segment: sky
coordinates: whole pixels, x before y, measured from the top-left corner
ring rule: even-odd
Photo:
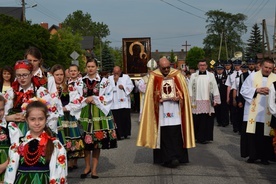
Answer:
[[[253,24],[258,23],[260,28],[262,20],[266,20],[270,45],[272,45],[273,41],[272,37],[274,33],[275,12],[276,0],[25,0],[26,6],[26,19],[38,24],[42,22],[47,22],[50,26],[54,24],[57,25],[65,20],[67,16],[80,9],[84,14],[88,13],[92,16],[92,21],[101,22],[109,26],[110,35],[102,40],[111,41],[110,47],[122,47],[122,38],[147,37],[151,37],[151,48],[152,52],[157,51],[179,51],[182,49],[186,50],[185,44],[187,40],[188,49],[195,46],[199,47],[203,47],[203,40],[206,36],[206,18],[205,13],[210,10],[221,10],[232,14],[243,13],[248,17],[245,23],[247,27],[247,33],[242,36],[244,42],[248,41]],[[0,6],[13,7],[21,7],[21,0],[0,0]],[[32,8],[35,3],[37,6]]]

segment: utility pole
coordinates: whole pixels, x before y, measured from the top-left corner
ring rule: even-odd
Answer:
[[[223,30],[220,36],[220,44],[218,58],[218,62],[220,60],[221,52],[222,45],[223,37]]]
[[[273,46],[273,54],[272,52],[273,55],[273,59],[275,64],[276,62],[276,4],[275,6],[275,18],[274,27],[274,31]]]
[[[22,8],[23,18],[23,22],[26,22],[26,15],[25,10],[26,12],[25,5],[25,0],[22,0]]]
[[[263,59],[265,56],[265,49],[264,44],[268,45],[267,46],[268,57],[271,58],[272,58],[271,53],[269,41],[267,30],[266,21],[264,18],[262,22],[263,30]],[[266,42],[264,42],[264,39],[266,39]]]

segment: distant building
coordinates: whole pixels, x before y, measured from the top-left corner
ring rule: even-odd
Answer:
[[[20,20],[18,21],[23,21],[23,12],[22,7],[0,7],[0,14],[2,14],[13,17],[14,18]]]
[[[180,69],[184,69],[186,67],[186,63],[185,61],[187,53],[182,49],[180,50],[182,51],[173,51],[174,55],[176,59],[176,62],[174,63],[172,63],[172,67]],[[165,57],[170,58],[171,54],[171,51],[165,51],[167,52],[163,51],[161,52],[157,50],[155,52],[151,52],[151,55],[153,59],[154,59],[158,62],[161,57]]]
[[[94,52],[93,54],[93,50],[94,44],[93,45],[94,37],[92,36],[83,36],[83,40],[81,42],[81,48],[86,51],[85,56],[88,57],[95,57]],[[48,23],[43,22],[40,24],[43,28],[48,29],[49,33],[52,35],[56,33],[57,33],[57,32],[62,26],[61,22],[59,25],[59,26],[53,24],[49,29],[49,27]]]

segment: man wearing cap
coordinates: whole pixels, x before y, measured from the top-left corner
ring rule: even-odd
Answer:
[[[244,103],[244,99],[240,93],[240,90],[242,85],[244,81],[248,76],[249,74],[248,70],[248,66],[245,64],[244,63],[241,67],[242,74],[241,74],[239,78],[236,78],[232,86],[233,94],[233,99],[236,99],[234,100],[233,101],[233,106],[237,109],[236,118],[236,124],[233,124],[233,127],[235,131],[236,129],[239,133],[241,132],[241,128],[243,119]]]
[[[151,72],[148,81],[145,97],[145,101],[141,118],[139,134],[138,135],[137,145],[154,149],[154,163],[160,163],[167,167],[176,167],[181,163],[185,163],[189,162],[187,148],[195,147],[194,133],[193,126],[193,121],[191,111],[191,106],[188,91],[184,77],[180,70],[178,70],[171,68],[169,60],[166,58],[161,58],[159,61],[159,68]]]
[[[255,60],[251,58],[246,61],[248,68],[248,73],[251,74],[253,72],[255,72],[256,60]]]
[[[241,69],[240,71],[241,63],[242,63],[240,59],[239,61],[238,59],[233,62],[234,68],[234,70],[232,74],[228,76],[226,83],[227,87],[228,85],[227,92],[227,101],[230,106],[230,120],[233,125],[233,130],[235,133],[238,132],[237,119],[237,113],[236,100],[237,99],[233,98],[233,91],[232,85],[233,87],[235,80],[239,80],[239,78],[242,73]],[[237,95],[235,94],[234,94],[235,97]]]
[[[228,124],[229,126],[229,114],[228,105],[226,101],[227,90],[227,86],[225,84],[227,77],[226,73],[224,71],[224,67],[220,64],[216,66],[216,72],[215,76],[218,87],[220,94],[220,96],[221,104],[215,106],[215,114],[218,125],[219,126],[221,126],[226,127]]]
[[[214,115],[214,108],[216,105],[221,103],[220,96],[216,80],[213,73],[207,71],[207,64],[206,60],[200,60],[198,63],[198,71],[192,74],[189,84],[189,92],[191,100],[195,132],[195,136],[197,143],[204,144],[208,143],[209,141],[213,141]]]
[[[269,59],[264,59],[261,65],[261,70],[257,72],[251,74],[247,77],[242,86],[240,92],[243,96],[245,100],[245,105],[241,136],[241,157],[245,158],[249,157],[247,161],[249,163],[253,163],[260,158],[262,164],[267,165],[269,164],[268,160],[276,159],[273,151],[272,142],[272,138],[269,134],[271,129],[270,124],[271,118],[271,114],[268,107],[268,100],[269,88],[276,79],[276,75],[272,72],[274,65],[273,60]]]
[[[232,61],[231,60],[227,60],[224,62],[224,66],[225,70],[224,73],[228,76],[232,74],[233,72],[232,65]]]
[[[153,58],[148,61],[147,66],[148,71],[146,75],[142,77],[142,79],[138,81],[137,85],[140,92],[140,109],[139,122],[141,117],[141,116],[144,103],[144,99],[147,85],[149,77],[151,71],[155,70],[157,68],[157,64],[155,60]]]

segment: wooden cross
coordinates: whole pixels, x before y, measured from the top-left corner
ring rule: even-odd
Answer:
[[[185,45],[181,45],[184,46],[185,46],[185,51],[187,54],[187,47],[192,45],[188,45],[187,42],[188,41],[185,41]]]

